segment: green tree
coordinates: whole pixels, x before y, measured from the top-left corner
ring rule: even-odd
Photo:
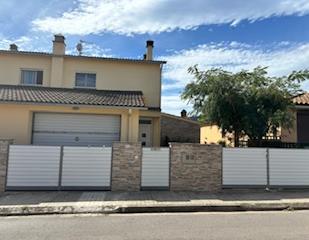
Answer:
[[[185,88],[182,94],[182,99],[187,100],[193,104],[193,113],[199,115],[201,121],[217,125],[221,128],[223,134],[230,133],[234,134],[234,142],[235,146],[239,146],[239,139],[242,135],[246,135],[251,139],[261,140],[267,133],[271,133],[275,135],[278,127],[290,128],[292,126],[293,116],[290,110],[292,104],[291,97],[301,93],[301,82],[309,78],[309,70],[297,71],[293,71],[290,75],[279,77],[270,77],[267,72],[267,67],[257,67],[251,71],[242,70],[236,73],[229,72],[219,68],[215,68],[201,72],[196,65],[188,69],[188,72],[194,76],[194,81],[188,84]]]

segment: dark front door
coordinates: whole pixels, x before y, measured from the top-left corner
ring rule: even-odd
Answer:
[[[301,111],[297,113],[297,134],[298,142],[301,143],[309,143],[309,111]]]

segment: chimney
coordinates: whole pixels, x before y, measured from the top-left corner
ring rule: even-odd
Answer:
[[[10,44],[10,51],[18,51],[18,46],[15,44]]]
[[[187,118],[187,112],[184,108],[181,112],[181,117],[183,118]]]
[[[55,35],[54,34],[53,47],[53,54],[56,55],[65,55],[65,37],[63,35],[59,34]]]
[[[153,60],[153,53],[154,41],[150,40],[147,40],[146,44],[147,52],[146,56],[146,60]]]

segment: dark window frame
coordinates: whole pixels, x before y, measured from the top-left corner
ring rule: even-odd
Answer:
[[[75,88],[81,88],[92,89],[96,89],[96,73],[80,72],[76,72],[75,75]],[[94,76],[94,86],[93,86],[90,84],[92,80],[89,76]],[[80,80],[76,79],[78,78],[78,74],[79,76],[84,75],[85,79],[82,80],[78,79]],[[78,81],[84,81],[83,80],[86,82],[83,84],[78,85]]]
[[[44,77],[44,71],[40,69],[21,69],[21,82],[20,80],[21,85],[30,86],[41,86],[43,85]],[[24,75],[25,72],[29,72],[36,73],[36,79],[31,83],[27,83],[25,78]]]

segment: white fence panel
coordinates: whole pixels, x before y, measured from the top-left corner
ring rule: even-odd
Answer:
[[[37,146],[15,145],[11,145],[9,151],[8,171],[7,176],[7,188],[20,188],[24,187],[28,188],[35,187],[58,187],[59,175],[60,158],[61,148],[56,146]]]
[[[169,186],[169,164],[170,161],[169,156],[169,148],[152,149],[150,148],[143,148],[142,163],[142,187],[150,188],[153,187],[157,187],[168,188]]]
[[[309,150],[303,149],[269,149],[269,157],[270,185],[277,186],[309,186]]]
[[[95,187],[110,188],[111,182],[111,169],[112,147],[64,147],[63,150],[62,180],[61,185],[63,187]]]
[[[267,161],[266,154],[267,152],[265,148],[223,148],[223,185],[239,186],[258,185],[267,185]]]

